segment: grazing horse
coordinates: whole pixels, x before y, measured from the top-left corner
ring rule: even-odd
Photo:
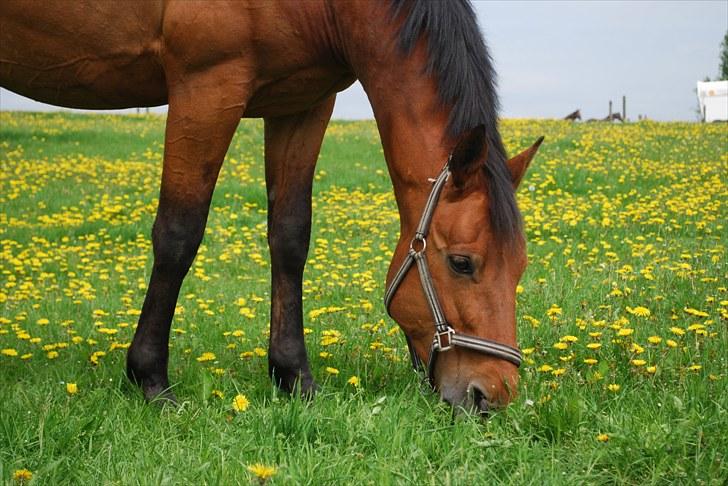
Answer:
[[[582,119],[581,114],[579,109],[578,109],[564,117],[564,120],[573,121],[580,120]]]
[[[0,3],[0,85],[43,102],[67,107],[105,109],[169,104],[159,205],[152,232],[154,263],[138,325],[127,356],[127,375],[142,388],[145,397],[174,399],[168,380],[168,337],[179,289],[202,240],[212,195],[224,156],[241,117],[264,117],[265,171],[268,200],[268,234],[272,276],[269,373],[281,390],[306,394],[316,391],[304,344],[302,308],[302,276],[310,240],[312,183],[316,161],[337,93],[360,79],[373,108],[399,211],[401,233],[388,274],[387,309],[404,331],[415,364],[426,363],[431,384],[449,404],[483,409],[508,403],[514,394],[521,357],[516,345],[515,290],[526,263],[525,243],[514,193],[541,141],[508,161],[497,127],[497,101],[492,64],[469,4],[464,0],[437,2],[409,0],[368,1],[288,0],[209,1],[155,0],[131,2],[4,0]]]

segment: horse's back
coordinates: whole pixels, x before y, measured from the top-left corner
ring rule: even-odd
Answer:
[[[165,79],[159,56],[160,41],[163,15],[163,4],[162,0],[131,2],[100,2],[93,0],[50,2],[43,0],[3,0],[0,4],[0,85],[18,93],[45,102],[62,106],[99,109],[157,105],[166,103]]]

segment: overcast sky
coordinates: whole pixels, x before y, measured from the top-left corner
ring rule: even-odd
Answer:
[[[718,71],[720,44],[728,28],[728,1],[642,1],[568,2],[524,1],[520,2],[474,1],[479,23],[496,65],[503,117],[561,117],[579,107],[585,118],[606,116],[610,99],[621,109],[621,95],[627,95],[627,112],[631,119],[642,113],[656,120],[694,120],[696,101],[694,91],[696,81],[708,76],[715,80]],[[367,98],[358,83],[338,96],[334,118],[372,118]],[[55,108],[20,97],[6,90],[0,90],[0,108],[4,110],[46,110]]]

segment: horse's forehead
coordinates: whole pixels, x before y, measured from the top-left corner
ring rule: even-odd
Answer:
[[[443,235],[452,243],[473,244],[486,239],[490,228],[487,194],[483,190],[471,194],[466,198],[453,204],[449,204],[443,208],[442,227]]]

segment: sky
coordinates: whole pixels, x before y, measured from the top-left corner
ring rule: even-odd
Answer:
[[[714,80],[718,74],[720,44],[728,28],[728,0],[711,1],[507,1],[474,1],[473,5],[498,73],[498,90],[501,101],[501,116],[507,118],[560,118],[578,108],[584,118],[600,118],[607,115],[609,100],[614,102],[615,111],[620,110],[622,95],[627,97],[627,116],[635,120],[639,114],[657,120],[695,120],[696,98],[694,91],[696,81],[709,77]],[[372,118],[372,113],[362,87],[357,83],[337,96],[334,118],[355,119]],[[29,100],[0,88],[0,110],[51,110],[56,108]]]

